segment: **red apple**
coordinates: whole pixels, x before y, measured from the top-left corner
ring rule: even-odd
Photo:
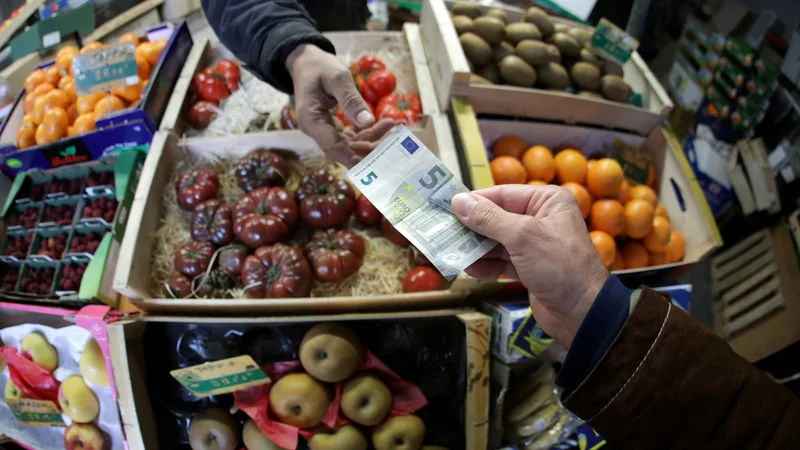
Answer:
[[[106,449],[106,441],[102,431],[91,423],[82,424],[74,423],[66,429],[64,436],[64,446],[66,450],[102,450]]]

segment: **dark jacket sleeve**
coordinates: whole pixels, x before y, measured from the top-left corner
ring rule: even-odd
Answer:
[[[625,322],[616,338],[594,369],[571,394],[562,399],[563,405],[585,420],[616,449],[676,449],[680,448],[777,449],[795,448],[800,440],[800,401],[789,391],[733,352],[724,341],[655,291],[644,288],[638,304]]]
[[[315,24],[301,4],[294,0],[201,0],[208,21],[222,42],[227,47],[240,59],[245,62],[250,70],[276,88],[287,93],[293,93],[292,79],[285,67],[286,57],[301,43],[311,43],[330,53],[334,53],[334,46],[316,30]]]

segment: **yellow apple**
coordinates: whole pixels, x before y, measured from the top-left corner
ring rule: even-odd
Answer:
[[[20,399],[25,397],[21,389],[10,379],[6,382],[5,391],[5,399]]]
[[[46,339],[42,333],[34,332],[27,336],[22,340],[20,349],[23,356],[31,360],[42,368],[51,372],[58,367],[58,354],[56,349]]]
[[[405,416],[395,416],[389,419],[377,428],[373,430],[372,439],[372,443],[376,450],[420,450],[424,441],[425,427],[421,419],[413,415],[407,415]]]
[[[72,423],[66,430],[64,436],[64,444],[65,450],[102,450],[107,449],[106,441],[103,432],[94,425],[90,423],[84,424]]]
[[[350,379],[344,383],[341,399],[341,409],[346,417],[356,423],[367,426],[373,426],[381,423],[391,409],[392,403],[392,394],[386,385],[377,377],[371,374],[363,373]]]
[[[368,446],[367,440],[359,430],[359,429],[352,425],[347,425],[339,429],[334,433],[330,434],[322,432],[315,434],[308,442],[310,450],[367,450]]]
[[[80,357],[79,364],[80,372],[86,380],[93,384],[101,386],[108,386],[109,382],[107,372],[106,363],[99,345],[94,338],[90,338],[83,350]]]
[[[303,338],[300,347],[300,360],[305,370],[314,377],[324,382],[334,383],[342,381],[351,376],[361,363],[364,351],[363,347],[358,338],[352,330],[336,323],[326,322],[312,327]]]
[[[235,450],[239,442],[239,433],[238,424],[234,417],[227,411],[216,407],[210,407],[192,416],[189,433],[190,445],[193,450]]]
[[[331,395],[326,386],[306,373],[292,373],[282,377],[272,386],[269,395],[271,409],[281,422],[294,426],[302,428],[312,427],[320,423],[332,400]]]
[[[247,450],[287,450],[279,446],[270,439],[261,431],[253,420],[249,419],[245,424],[243,428],[242,438],[244,445]]]
[[[99,401],[94,393],[80,376],[75,375],[66,379],[59,387],[58,398],[59,404],[64,412],[76,423],[88,423],[93,421],[99,414]]]

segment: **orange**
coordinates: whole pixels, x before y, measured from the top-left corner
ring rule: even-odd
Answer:
[[[534,180],[532,181],[527,182],[528,185],[545,186],[546,186],[549,184],[539,180]]]
[[[666,252],[657,252],[655,253],[650,253],[648,261],[648,266],[656,266],[663,265],[668,263],[667,256]]]
[[[37,69],[29,75],[26,78],[24,82],[24,88],[26,92],[30,93],[40,84],[47,81],[46,72],[40,69]]]
[[[121,88],[112,89],[111,93],[130,103],[138,102],[143,92],[143,86],[141,83],[139,83]]]
[[[655,214],[656,216],[660,216],[665,218],[669,221],[670,218],[666,208],[659,204],[659,205],[656,206],[655,210]]]
[[[632,199],[640,199],[648,201],[654,208],[657,206],[658,200],[657,195],[653,189],[648,186],[644,185],[638,185],[631,187],[631,192],[630,192]]]
[[[522,161],[526,171],[528,181],[539,180],[548,183],[552,181],[555,175],[555,165],[553,155],[549,148],[542,145],[536,145],[531,147],[523,154]]]
[[[33,121],[37,126],[43,122],[45,110],[44,106],[45,102],[45,97],[37,97],[34,103],[34,107],[31,114]]]
[[[160,39],[151,43],[151,47],[146,51],[145,55],[148,61],[152,67],[155,67],[161,55],[165,48],[167,43],[167,39]]]
[[[619,192],[616,198],[624,205],[629,202],[632,198],[630,192],[630,185],[627,180],[623,180],[623,182]]]
[[[665,251],[668,263],[673,263],[681,261],[683,259],[685,248],[685,242],[683,237],[681,233],[674,229],[671,233],[670,240]]]
[[[57,85],[62,75],[59,68],[55,64],[45,71],[46,75],[46,80],[53,85]]]
[[[147,61],[147,53],[152,49],[152,44],[148,42],[142,42],[136,47],[135,51],[135,55],[138,61],[140,57]],[[148,60],[148,64],[150,64],[149,62]]]
[[[35,104],[36,96],[31,93],[27,93],[29,94],[26,94],[23,102],[23,110],[26,114],[32,112]]]
[[[617,253],[616,244],[613,237],[604,231],[591,231],[589,235],[599,255],[602,262],[606,268],[611,268]]]
[[[622,168],[618,162],[610,158],[604,158],[597,161],[588,172],[587,179],[587,186],[591,194],[597,197],[608,197],[613,198],[617,196],[622,186],[624,180],[624,176]]]
[[[70,45],[62,47],[58,50],[56,54],[56,58],[57,58],[66,54],[71,54],[75,55],[79,53],[79,49],[76,46]]]
[[[129,32],[122,35],[119,40],[119,43],[130,42],[137,46],[139,42],[139,38],[133,33]]]
[[[640,239],[647,235],[652,228],[653,221],[655,214],[655,210],[647,201],[639,199],[633,199],[624,206],[625,210],[625,231],[628,237],[635,239]]]
[[[44,134],[44,130],[43,125],[38,125],[34,135],[35,141],[37,145],[42,145],[47,143],[50,142],[45,139]]]
[[[42,129],[42,135],[47,142],[54,142],[66,136],[66,133],[68,125],[68,119],[66,111],[60,107],[54,107],[46,112],[44,120],[40,126]]]
[[[67,111],[67,112],[69,120],[69,124],[73,124],[77,117],[79,117],[79,113],[78,115],[76,104],[72,103]]]
[[[66,90],[64,88],[69,82],[73,82],[74,84],[74,78],[68,75],[65,75],[60,79],[58,84],[57,87],[62,90]]]
[[[107,95],[100,99],[95,106],[94,111],[95,115],[98,119],[107,115],[114,111],[122,109],[126,107],[126,103],[118,97],[114,95]]]
[[[86,95],[81,97],[78,97],[76,103],[78,113],[82,115],[91,112],[93,112],[96,105],[100,99],[104,98],[106,94],[102,92],[98,92],[98,93]]]
[[[72,68],[72,62],[74,57],[79,53],[76,49],[74,53],[65,53],[61,55],[56,57],[56,66],[59,70],[62,76],[68,76],[73,73]]]
[[[67,95],[68,99],[73,103],[77,100],[77,94],[74,83],[71,79],[63,83],[63,90]]]
[[[35,130],[36,125],[34,121],[33,122],[32,114],[25,114],[21,122],[20,128],[30,128]]]
[[[495,184],[521,184],[525,183],[526,176],[525,169],[521,163],[515,158],[508,156],[502,156],[491,161],[490,167]]]
[[[55,87],[52,83],[45,81],[37,86],[31,93],[30,95],[35,96],[33,97],[38,97],[42,96],[55,89]]]
[[[580,152],[574,149],[565,149],[556,154],[554,159],[557,177],[561,183],[574,182],[574,183],[583,184],[585,183],[588,170],[588,162],[584,155]]]
[[[651,163],[648,170],[648,175],[647,179],[646,184],[651,187],[654,185],[656,177],[656,173],[654,165]]]
[[[60,107],[65,109],[69,107],[70,102],[68,97],[66,93],[58,89],[54,89],[49,92],[43,96],[44,100],[44,104],[45,112],[51,108],[56,107]]]
[[[35,136],[35,128],[29,127],[21,127],[18,131],[16,138],[16,144],[19,149],[22,149],[36,145]]]
[[[649,253],[641,242],[633,240],[628,240],[622,248],[621,252],[624,263],[625,269],[636,269],[645,267],[648,265]]]
[[[587,162],[587,170],[591,170],[592,167],[596,164],[597,160],[598,159],[589,159]]]
[[[59,125],[60,127],[65,129],[70,123],[69,119],[68,114],[63,108],[59,107],[53,107],[45,112],[44,117],[43,123],[50,123],[55,125]]]
[[[603,231],[615,237],[621,236],[625,230],[625,215],[624,208],[621,203],[616,200],[606,199],[602,199],[597,201],[592,205],[590,217],[590,226],[595,230]]]
[[[95,129],[95,123],[96,119],[94,113],[88,113],[78,117],[75,121],[73,125],[74,134],[83,134]]]
[[[82,48],[80,49],[79,54],[83,54],[97,50],[105,46],[102,43],[98,41],[94,41],[86,45]]]
[[[509,156],[519,159],[528,147],[524,140],[520,137],[515,135],[506,135],[497,140],[492,146],[492,150],[494,157]]]
[[[618,251],[609,270],[614,271],[624,270],[625,268],[624,261],[622,257]]]
[[[145,80],[149,79],[151,69],[150,65],[145,56],[136,54],[136,61],[137,65],[138,73],[140,80]]]
[[[578,207],[584,219],[588,218],[592,205],[592,200],[590,195],[586,189],[580,184],[573,182],[569,182],[562,184],[562,187],[570,190],[576,198]]]
[[[656,216],[653,220],[653,226],[650,232],[643,238],[643,243],[649,252],[654,253],[664,252],[666,250],[670,240],[671,234],[671,230],[668,221],[662,217]]]
[[[76,135],[75,131],[73,126],[69,126],[67,129],[67,137],[71,137]]]

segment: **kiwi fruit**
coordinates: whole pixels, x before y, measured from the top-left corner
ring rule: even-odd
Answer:
[[[536,7],[531,7],[526,10],[523,19],[524,22],[532,23],[537,26],[543,38],[548,38],[555,33],[555,27],[548,14],[543,9]]]
[[[565,57],[577,58],[579,56],[581,47],[577,40],[563,33],[555,33],[551,39],[552,43],[560,50],[561,54]]]
[[[498,9],[490,9],[486,14],[487,17],[492,17],[496,18],[500,20],[505,24],[509,23],[508,22],[508,18],[507,14],[504,10]]]
[[[462,15],[458,15],[453,17],[453,23],[458,35],[460,35],[472,31],[473,21],[470,17]]]
[[[577,95],[584,97],[600,100],[604,100],[603,96],[596,92],[590,91],[582,90],[577,93]]]
[[[580,61],[589,63],[600,69],[601,60],[590,50],[584,48],[580,50],[578,61]]]
[[[524,87],[531,87],[536,81],[536,71],[522,59],[514,55],[509,55],[500,62],[499,69],[501,78],[509,85]]]
[[[577,62],[570,68],[570,74],[573,84],[582,90],[597,91],[600,87],[600,82],[601,74],[599,69],[593,64],[586,62]]]
[[[478,75],[494,84],[499,84],[501,81],[499,70],[497,64],[489,64],[483,68],[479,71]]]
[[[632,89],[626,84],[622,78],[616,75],[604,75],[600,81],[600,90],[603,97],[610,100],[620,102],[626,102],[632,93]]]
[[[497,45],[492,48],[494,60],[497,64],[507,56],[515,54],[515,47],[508,43],[504,41]]]
[[[490,45],[496,45],[503,41],[505,34],[505,26],[503,22],[496,18],[490,17],[480,17],[472,22],[472,32],[482,38],[487,43]]]
[[[508,24],[505,29],[506,35],[506,40],[513,45],[516,45],[523,40],[528,39],[541,40],[541,33],[537,27],[530,23],[521,22],[517,23]]]
[[[470,80],[470,84],[476,84],[493,85],[494,83],[476,74],[471,74]]]
[[[548,55],[551,62],[559,63],[560,65],[561,61],[561,54],[557,46],[551,44],[547,44]]]
[[[615,63],[608,61],[602,61],[602,66],[601,68],[604,75],[615,75],[619,77],[623,77],[623,71],[622,67]]]
[[[569,26],[563,23],[558,23],[554,24],[554,32],[557,33],[565,33],[569,30]]]
[[[453,16],[462,15],[469,17],[474,20],[482,15],[480,7],[476,3],[463,2],[455,3],[451,9],[451,13]]]
[[[569,36],[574,39],[582,46],[590,41],[593,33],[589,30],[582,28],[574,27],[569,29],[566,33]]]
[[[535,40],[526,39],[517,44],[515,51],[516,56],[521,58],[531,66],[539,66],[550,62],[550,56],[548,50],[548,44]]]
[[[565,89],[569,84],[569,76],[565,68],[559,64],[551,62],[538,68],[537,69],[539,84],[548,89]]]
[[[472,32],[468,32],[461,35],[459,38],[461,45],[468,60],[472,62],[477,67],[482,67],[492,61],[492,49],[482,38]]]

